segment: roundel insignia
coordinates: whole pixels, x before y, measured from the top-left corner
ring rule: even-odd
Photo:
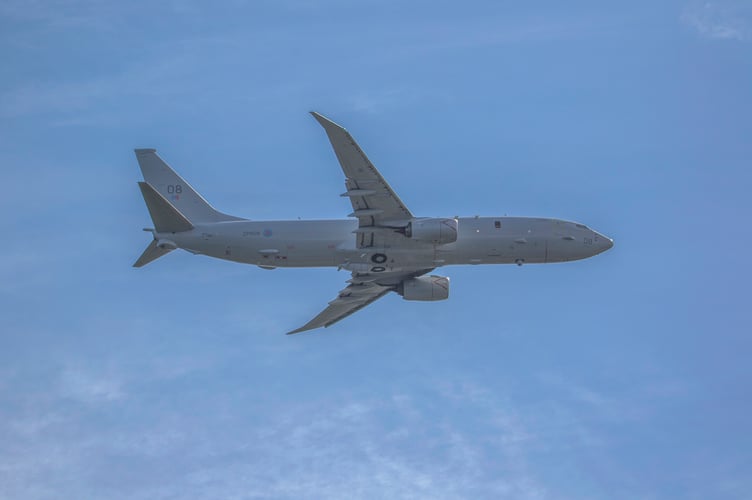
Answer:
[[[272,234],[272,230],[267,228],[268,229],[264,229],[262,234],[263,234],[264,237],[271,237],[273,233]]]
[[[383,263],[387,260],[387,256],[385,254],[379,253],[375,253],[377,254],[372,255],[371,260],[375,263]]]

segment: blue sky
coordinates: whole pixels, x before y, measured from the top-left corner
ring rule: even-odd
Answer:
[[[585,2],[304,2],[138,2],[5,0],[0,7],[0,167],[2,171],[0,281],[0,497],[12,499],[335,498],[652,499],[747,499],[752,495],[752,449],[748,248],[752,145],[752,7],[747,1]],[[306,112],[315,109],[347,127],[412,211],[421,215],[541,215],[580,221],[616,239],[613,250],[589,260],[559,265],[446,268],[452,282],[450,301],[422,304],[390,296],[328,330],[290,337],[282,334],[313,317],[342,286],[347,275],[330,269],[268,271],[176,252],[138,271],[129,267],[148,242],[148,215],[136,186],[140,176],[132,148],[154,147],[220,210],[254,219],[343,217],[348,211],[341,172],[319,125]]]

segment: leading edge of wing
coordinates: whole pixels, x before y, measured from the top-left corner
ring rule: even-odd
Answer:
[[[313,319],[301,327],[286,333],[289,335],[298,333],[323,327],[328,327],[363,308],[382,297],[394,289],[394,287],[374,284],[351,284],[340,292],[334,300],[330,302],[328,307],[326,308]]]

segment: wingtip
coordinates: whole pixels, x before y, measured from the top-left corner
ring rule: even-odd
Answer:
[[[310,113],[319,123],[323,127],[329,132],[331,130],[335,130],[339,129],[345,131],[347,130],[340,125],[330,119],[319,113],[315,111],[310,111]]]
[[[286,335],[291,335],[296,334],[307,331],[313,330],[319,327],[313,326],[305,325],[303,326],[293,330],[286,333]]]
[[[309,113],[320,123],[324,124],[322,123],[330,122],[330,120],[329,120],[321,114],[315,111],[310,111]]]
[[[304,325],[302,326],[287,332],[286,335],[291,335],[295,334],[308,330],[307,325]]]

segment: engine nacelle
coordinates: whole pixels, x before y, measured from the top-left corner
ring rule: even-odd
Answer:
[[[449,278],[435,275],[423,276],[408,279],[403,281],[400,287],[400,293],[405,300],[424,301],[435,301],[447,299],[449,295]]]
[[[412,239],[437,244],[444,244],[456,242],[458,233],[458,221],[455,219],[446,219],[430,218],[428,219],[417,219],[410,222],[405,229],[405,236]]]

